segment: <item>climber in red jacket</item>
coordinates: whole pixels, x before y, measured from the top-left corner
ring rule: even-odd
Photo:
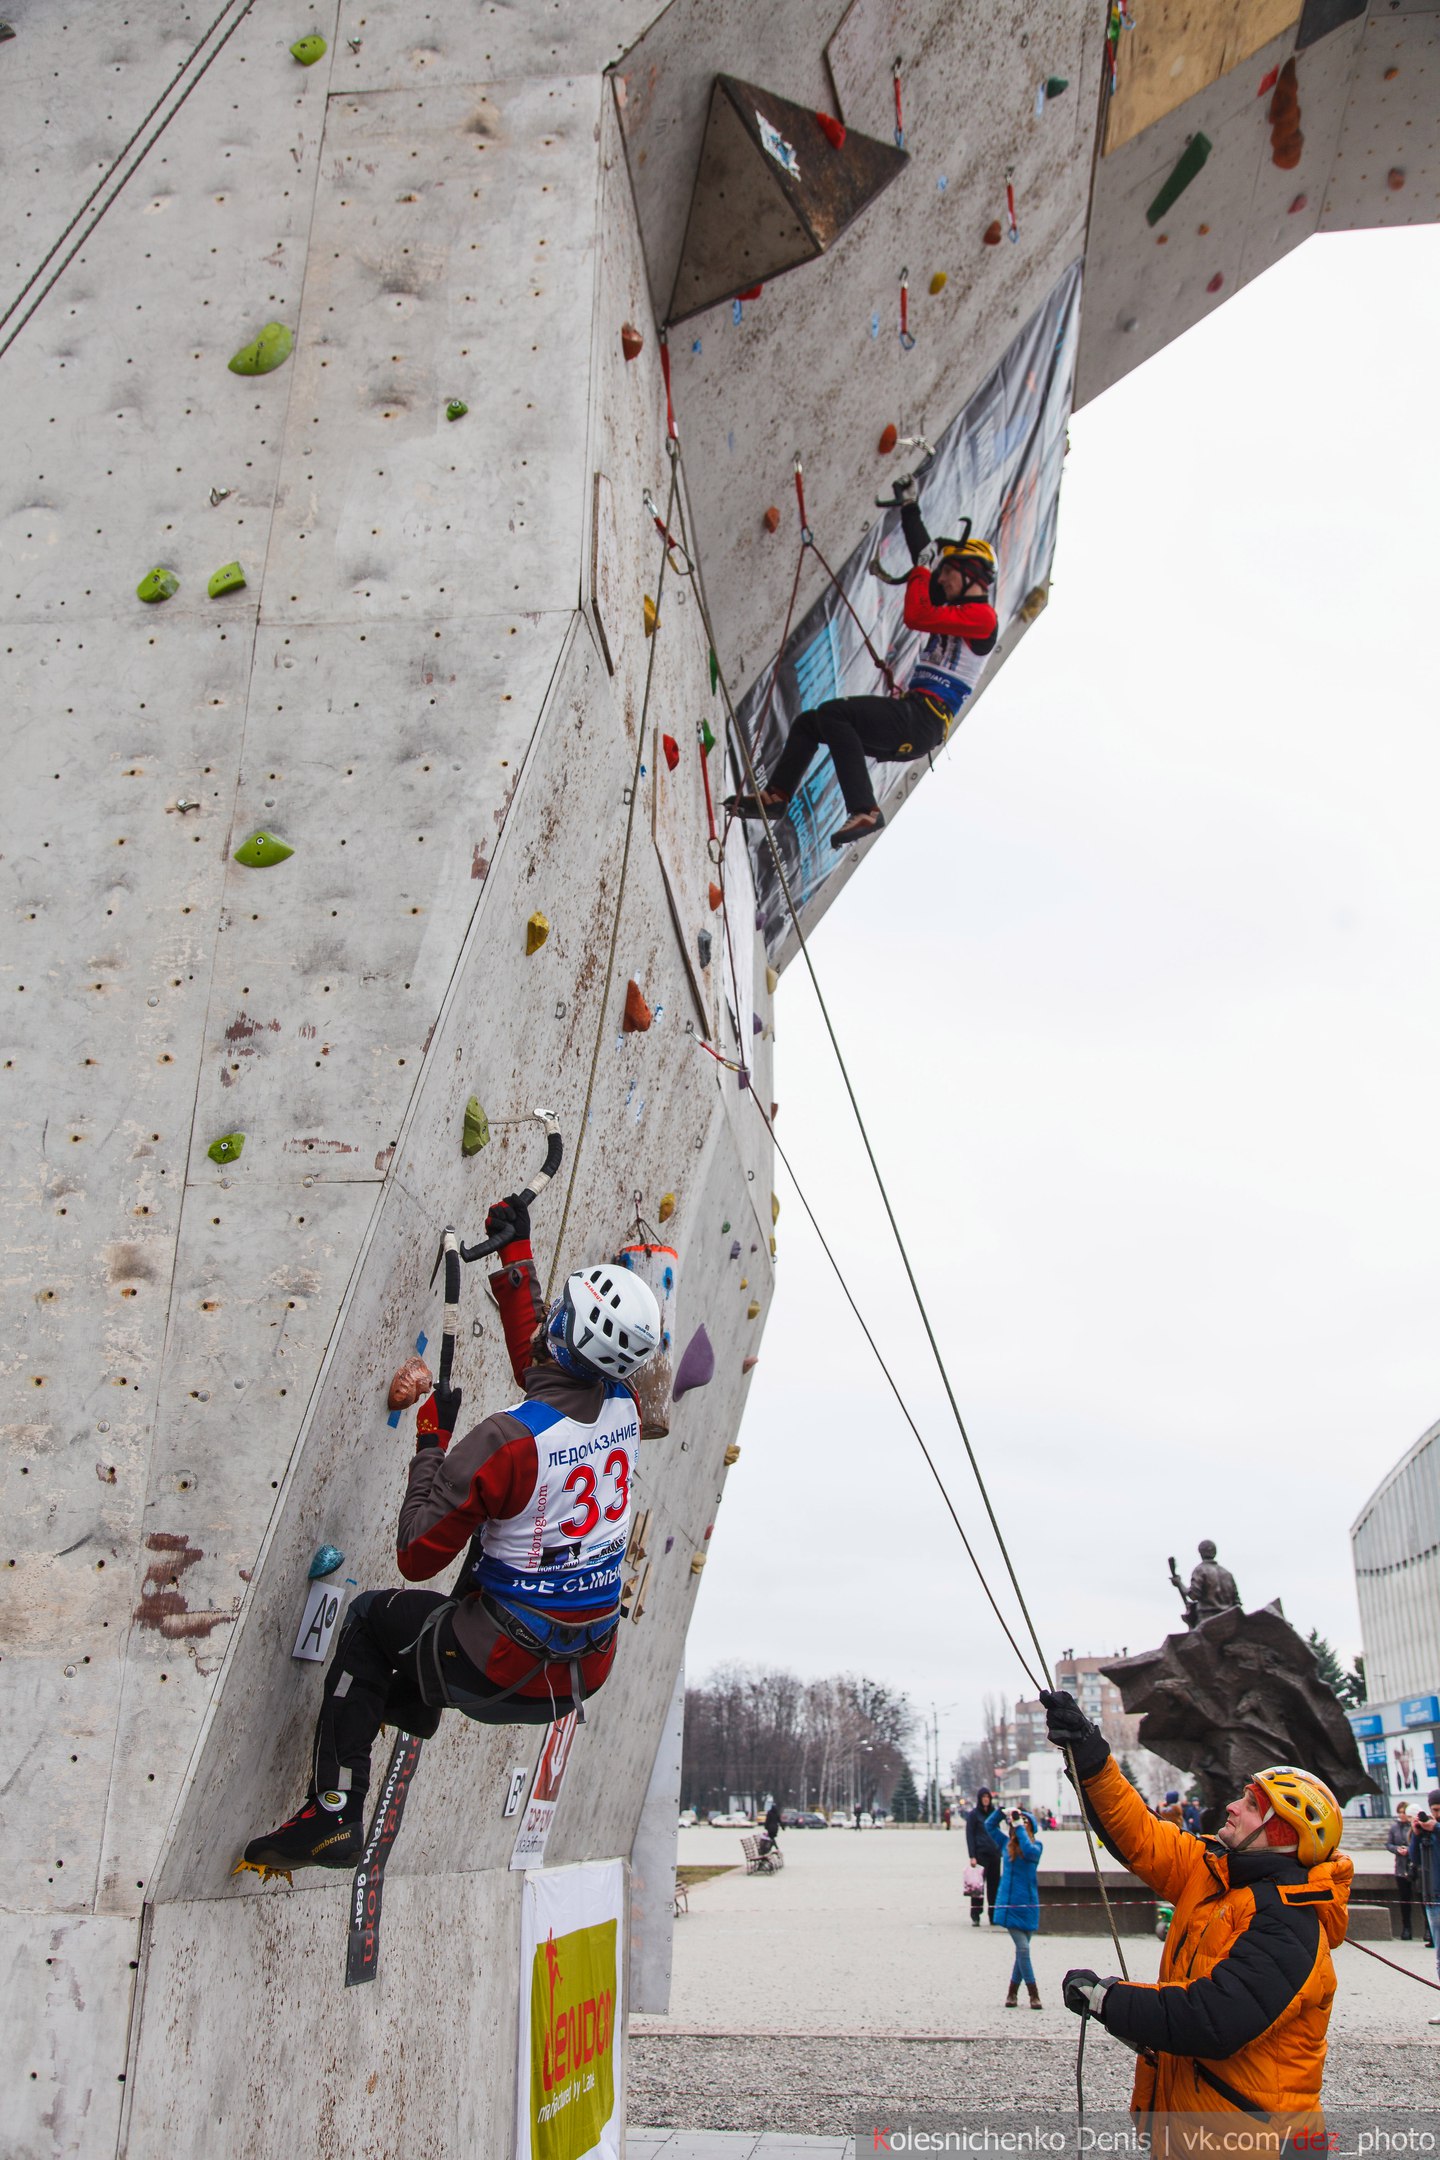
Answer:
[[[977,684],[998,637],[998,620],[992,600],[997,574],[996,552],[987,540],[944,543],[933,568],[923,562],[933,546],[919,511],[914,480],[906,475],[894,484],[905,536],[915,565],[905,585],[904,618],[907,628],[929,634],[902,694],[893,697],[869,695],[835,699],[797,716],[766,786],[757,794],[736,793],[725,804],[731,814],[747,819],[784,811],[820,746],[829,748],[849,816],[830,841],[836,849],[868,838],[884,825],[884,815],[876,803],[866,761],[911,762],[940,748]]]

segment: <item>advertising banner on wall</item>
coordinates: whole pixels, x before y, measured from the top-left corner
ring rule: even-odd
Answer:
[[[1401,1798],[1413,1802],[1427,1793],[1434,1774],[1434,1753],[1430,1734],[1412,1733],[1387,1736],[1385,1742],[1387,1761],[1389,1793],[1392,1804]]]
[[[626,1869],[619,1859],[533,1873],[525,1879],[522,1906],[516,2160],[619,2160],[624,2117],[622,1965]]]
[[[1077,344],[1082,267],[1074,263],[935,447],[937,455],[921,479],[920,508],[932,537],[958,535],[968,515],[975,536],[990,539],[998,554],[997,610],[1002,633],[1049,580]],[[759,773],[772,771],[795,716],[835,697],[884,694],[885,687],[864,644],[862,629],[902,687],[925,641],[903,626],[903,591],[869,575],[877,547],[885,569],[895,575],[911,567],[897,511],[889,511],[835,575],[844,595],[829,587],[794,631],[779,662],[752,686],[737,714]],[[847,815],[828,751],[820,751],[785,812],[772,821],[792,896],[806,931],[823,910],[841,857],[830,845],[831,835]],[[791,935],[784,894],[762,824],[747,828],[760,912],[772,959]],[[871,767],[876,799],[883,806],[921,767],[901,762]],[[749,786],[743,772],[732,773],[735,786]],[[767,710],[772,674],[779,674]]]

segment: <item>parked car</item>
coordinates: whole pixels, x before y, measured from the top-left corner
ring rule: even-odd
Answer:
[[[679,1827],[686,1828],[696,1826],[698,1818],[694,1809],[685,1808],[680,1811],[678,1819]]]
[[[798,1815],[796,1827],[825,1828],[829,1827],[827,1819],[823,1814],[813,1811],[805,1811]]]

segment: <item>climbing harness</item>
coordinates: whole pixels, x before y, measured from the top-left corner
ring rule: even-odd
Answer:
[[[239,10],[132,163],[76,241],[0,345],[2,358],[83,247],[212,64],[250,13],[256,0],[242,0]],[[70,236],[76,230],[152,120],[179,87],[198,55],[230,13],[235,0],[227,0],[65,227],[0,316],[0,327],[7,323]]]

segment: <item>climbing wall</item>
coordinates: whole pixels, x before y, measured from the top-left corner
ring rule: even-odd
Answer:
[[[1317,232],[1433,221],[1440,216],[1440,10],[1424,2],[1377,9],[1276,0],[1275,7],[1217,8],[1206,23],[1180,4],[1144,8],[1133,34],[1122,30],[1116,48],[1116,82],[1092,204],[1076,402],[1085,403]]]
[[[140,5],[103,38],[21,9],[0,58],[30,168],[6,199],[6,258],[18,286],[153,103],[169,122],[0,364],[22,430],[3,481],[9,676],[23,715],[9,765],[6,1081],[8,1606],[0,1689],[13,1837],[6,1841],[4,2007],[19,2072],[0,2106],[7,2155],[393,2150],[506,2151],[511,2132],[520,1896],[504,1799],[544,1736],[454,1724],[426,1748],[389,1874],[378,1979],[343,1988],[349,1877],[303,1877],[293,1893],[229,1873],[240,1846],[302,1797],[320,1669],[290,1657],[316,1547],[343,1551],[335,1588],[388,1581],[411,1430],[386,1418],[389,1373],[439,1319],[430,1270],[443,1224],[478,1236],[487,1204],[538,1167],[536,1102],[558,1118],[568,1152],[534,1225],[546,1274],[625,1243],[639,1203],[678,1251],[674,1358],[705,1328],[714,1369],[642,1453],[636,1496],[649,1511],[645,1605],[575,1747],[545,1863],[631,1852],[774,1279],[769,1143],[730,1066],[742,1045],[768,1102],[770,1013],[744,860],[727,880],[744,964],[722,978],[694,717],[712,707],[707,645],[694,596],[670,576],[653,639],[644,626],[662,555],[641,494],[669,489],[659,358],[613,101],[599,70],[654,9],[597,8],[560,54],[554,9],[510,11],[482,55],[467,11],[433,11],[420,44],[398,14],[232,7],[228,40],[171,9]],[[479,1268],[467,1278],[458,1374],[475,1411],[514,1392]],[[442,2088],[410,2049],[416,2002],[467,2001]],[[234,374],[226,363],[273,321],[294,341],[272,373]],[[663,866],[655,831],[661,733],[678,742]],[[490,1147],[462,1157],[464,1105],[476,1095],[493,1119]],[[620,1028],[632,978],[654,1014],[642,1033]],[[148,606],[135,589],[156,568],[177,588]],[[302,34],[327,41],[313,66],[290,57]],[[245,581],[212,598],[211,574],[232,563]]]

